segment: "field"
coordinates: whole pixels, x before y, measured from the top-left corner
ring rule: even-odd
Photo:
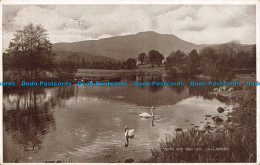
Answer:
[[[135,69],[128,70],[124,69],[116,70],[96,69],[78,69],[76,74],[75,75],[75,79],[92,80],[100,79],[103,80],[117,79],[121,77],[129,76],[135,74],[142,74],[142,73],[147,75],[152,74],[159,74],[163,76],[165,76],[167,71],[166,71],[164,66],[163,65],[159,67],[155,66],[157,67],[152,68],[151,65],[142,65]]]

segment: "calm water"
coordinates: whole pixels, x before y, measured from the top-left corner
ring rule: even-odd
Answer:
[[[155,88],[147,87],[135,87],[131,85],[126,87],[85,87],[75,85],[68,87],[37,89],[31,89],[27,91],[9,93],[5,92],[3,100],[4,108],[4,162],[14,162],[15,158],[19,158],[19,162],[41,162],[55,160],[59,160],[77,162],[123,162],[127,158],[132,158],[137,161],[151,157],[150,149],[157,148],[161,139],[165,139],[166,135],[172,135],[175,128],[180,127],[184,129],[192,128],[192,124],[201,126],[212,119],[205,120],[205,114],[219,115],[225,118],[225,113],[220,114],[215,110],[220,106],[227,107],[231,104],[228,100],[212,97],[207,95],[206,88],[190,87],[159,87]],[[129,146],[125,147],[124,127],[135,128],[135,138],[129,140]],[[151,105],[157,107],[154,111],[155,115],[154,126],[152,126],[152,119],[141,119],[137,113],[150,112]],[[35,151],[29,149],[36,146]]]

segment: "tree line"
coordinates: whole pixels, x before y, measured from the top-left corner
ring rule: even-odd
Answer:
[[[147,54],[143,52],[138,55],[138,59],[141,63],[139,64],[143,65],[144,63],[149,64],[151,64],[151,68],[152,66],[153,68],[156,63],[159,67],[161,65],[163,60],[164,60],[164,55],[159,52],[156,50],[151,50],[148,52],[148,56]]]
[[[191,75],[202,74],[211,78],[219,80],[231,79],[234,75],[234,69],[256,69],[256,46],[254,45],[251,49],[246,51],[242,50],[237,50],[235,46],[237,43],[232,42],[230,43],[223,44],[216,48],[214,47],[207,47],[200,50],[199,53],[195,48],[190,53],[186,54],[183,51],[179,50],[173,52],[166,58],[165,67],[168,71],[169,70],[174,74],[179,73],[183,75]]]

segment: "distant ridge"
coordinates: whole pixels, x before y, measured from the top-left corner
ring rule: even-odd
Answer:
[[[95,40],[91,40],[83,41],[68,43],[57,43],[53,45],[53,50],[58,52],[62,51],[69,52],[81,52],[89,55],[93,55],[106,57],[112,59],[121,60],[125,60],[129,58],[136,58],[139,54],[143,52],[147,53],[151,50],[156,50],[162,53],[166,57],[172,52],[177,50],[181,50],[187,53],[194,49],[200,50],[201,48],[210,46],[212,45],[197,45],[183,40],[174,35],[168,34],[159,34],[155,32],[151,31],[141,32],[133,35],[119,36],[114,37]],[[220,44],[215,44],[214,47],[219,45]]]

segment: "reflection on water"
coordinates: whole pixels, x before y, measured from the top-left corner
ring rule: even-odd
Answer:
[[[125,158],[134,158],[136,161],[150,157],[150,149],[157,148],[160,140],[166,137],[166,134],[171,134],[175,128],[179,127],[186,129],[192,127],[192,124],[202,126],[205,121],[205,114],[219,115],[216,109],[220,106],[226,106],[232,103],[223,98],[219,100],[209,95],[207,90],[212,89],[193,87],[134,87],[131,82],[128,87],[90,87],[78,86],[37,89],[37,88],[19,92],[9,93],[5,92],[3,100],[4,128],[4,162],[13,162],[18,159],[21,162],[42,162],[56,160],[66,161],[67,158],[75,162],[124,162]],[[135,137],[131,141],[127,149],[124,145],[125,142],[124,131],[125,126],[135,129]],[[143,81],[167,81],[159,76],[137,76],[134,80]],[[144,112],[150,113],[151,106],[155,106],[154,114],[154,118],[144,119],[137,115]],[[225,112],[220,116],[225,118]]]

